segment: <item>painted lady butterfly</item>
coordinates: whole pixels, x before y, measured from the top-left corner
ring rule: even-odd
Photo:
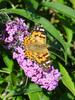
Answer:
[[[43,66],[44,69],[48,69],[50,66],[51,61],[49,59],[49,54],[48,47],[46,43],[46,35],[43,33],[45,32],[42,26],[36,25],[31,32],[31,34],[30,35],[25,37],[23,42],[25,49],[25,56],[32,60],[37,62],[38,63],[42,66]]]

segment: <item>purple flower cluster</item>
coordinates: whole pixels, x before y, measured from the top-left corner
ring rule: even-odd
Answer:
[[[38,64],[26,58],[24,52],[22,48],[18,47],[18,49],[17,47],[14,53],[13,51],[13,58],[16,59],[21,68],[23,69],[26,75],[30,78],[31,78],[31,80],[37,84],[39,84],[41,87],[46,89],[50,91],[56,88],[57,85],[58,87],[58,83],[60,76],[60,72],[59,74],[58,69],[54,69],[54,68],[55,67],[51,66],[48,72],[42,71],[44,70],[40,67],[39,66]]]
[[[14,47],[13,55],[13,59],[16,59],[21,68],[24,70],[26,76],[27,75],[31,80],[31,81],[35,82],[35,83],[40,85],[41,87],[46,89],[50,91],[56,88],[58,85],[59,80],[61,76],[59,71],[57,70],[59,69],[54,69],[53,65],[52,67],[51,65],[50,68],[48,72],[44,71],[40,66],[41,65],[37,64],[34,60],[34,62],[27,58],[26,57],[24,53],[23,43],[22,45],[22,43],[25,37],[25,36],[30,34],[28,31],[28,26],[25,24],[23,19],[16,18],[14,21],[11,21],[6,24],[7,37],[5,39],[5,43],[9,44],[8,45],[9,50],[11,48],[13,49]]]
[[[6,25],[6,31],[7,33],[6,34],[5,43],[9,44],[8,45],[8,49],[12,48],[16,48],[17,45],[22,45],[23,40],[25,36],[30,34],[28,31],[29,28],[28,27],[24,22],[24,20],[20,18],[21,19],[17,18],[16,18],[12,21],[8,21]]]

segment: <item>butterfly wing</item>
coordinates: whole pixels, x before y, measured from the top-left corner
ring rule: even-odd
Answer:
[[[34,55],[34,57],[37,61],[39,63],[45,62],[48,58],[49,56],[49,54],[46,43],[46,35],[42,34],[44,33],[40,31],[35,31],[35,29],[32,33],[32,36],[35,40],[35,45],[34,43],[35,46],[33,47],[36,47],[36,55]]]
[[[31,33],[31,35],[25,37],[24,42],[25,49],[25,53],[26,57],[27,57],[32,60],[35,61],[45,67],[48,67],[49,65],[48,61],[49,62],[50,62],[49,59],[49,54],[46,43],[46,35],[44,33],[44,29],[42,29],[39,27],[40,28],[36,27],[36,29],[34,29]]]
[[[42,32],[38,31],[33,31],[32,34],[33,39],[34,37],[35,42],[41,45],[44,44],[46,44],[46,37]]]

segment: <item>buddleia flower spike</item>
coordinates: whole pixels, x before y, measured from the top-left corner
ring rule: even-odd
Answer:
[[[45,31],[42,32],[42,31],[43,30],[39,31],[38,27],[36,32],[36,30],[31,31],[31,34],[28,30],[28,27],[24,21],[23,19],[18,18],[14,20],[7,23],[6,26],[6,32],[7,30],[5,37],[6,35],[5,42],[7,46],[9,50],[9,48],[13,49],[12,55],[13,53],[13,59],[16,59],[19,65],[24,71],[26,76],[30,78],[32,82],[36,83],[37,84],[42,88],[44,88],[50,91],[54,90],[58,85],[59,80],[61,76],[60,72],[52,66],[50,64],[49,69],[48,71],[44,71],[42,67],[40,67],[40,65],[43,66],[43,63],[46,62],[47,62],[47,57],[44,55],[47,54],[48,56],[48,49],[47,49],[45,41],[46,41],[46,36],[43,34],[41,34]],[[29,52],[31,51],[31,55],[28,55],[26,52],[30,51]],[[18,42],[19,40],[19,44]]]

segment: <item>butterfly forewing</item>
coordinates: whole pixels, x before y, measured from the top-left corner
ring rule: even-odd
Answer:
[[[25,49],[25,56],[32,60],[37,62],[38,63],[43,67],[45,68],[43,69],[48,69],[50,67],[50,63],[51,63],[49,59],[49,54],[46,42],[46,35],[43,33],[45,32],[42,26],[35,26],[33,30],[32,30],[30,35],[25,37],[24,41],[23,42]]]

